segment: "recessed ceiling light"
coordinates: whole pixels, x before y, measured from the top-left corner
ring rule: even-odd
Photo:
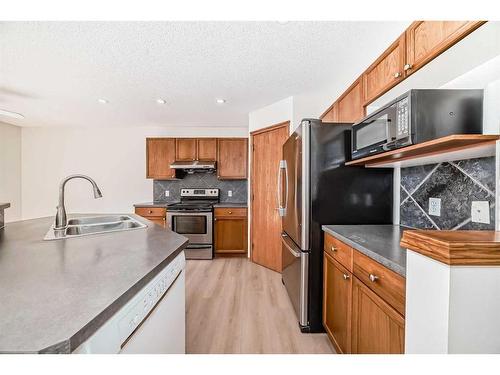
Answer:
[[[102,98],[101,98],[97,100],[99,101],[98,102],[102,104],[106,104],[110,102],[106,99]]]
[[[166,104],[166,100],[162,99],[158,99],[155,101],[159,104]]]
[[[17,119],[22,119],[26,118],[22,114],[6,110],[0,109],[0,115]]]
[[[222,104],[226,103],[226,100],[221,98],[217,99],[216,98],[216,103],[218,104]]]

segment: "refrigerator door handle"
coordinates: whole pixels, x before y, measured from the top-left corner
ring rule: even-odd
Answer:
[[[278,175],[278,188],[277,197],[279,217],[284,217],[286,212],[286,207],[283,206],[281,200],[283,195],[282,191],[283,187],[282,180],[282,170],[285,170],[285,176],[287,176],[286,171],[286,161],[284,160],[280,160],[279,164]],[[288,180],[286,184],[287,188],[287,195],[288,193]]]
[[[297,258],[301,257],[301,252],[293,248],[293,245],[289,244],[289,241],[291,241],[288,236],[289,235],[283,234],[282,235],[282,242],[283,244],[295,258]]]

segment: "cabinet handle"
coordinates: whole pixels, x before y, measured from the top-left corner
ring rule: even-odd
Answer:
[[[394,78],[396,78],[396,79],[401,77],[402,74],[400,72],[396,72],[395,74],[394,72]]]
[[[151,214],[154,212],[151,210],[148,211],[150,215]]]
[[[214,218],[214,221],[217,221],[217,218]]]
[[[228,211],[228,214],[232,214],[232,211]]]
[[[374,282],[379,279],[379,277],[375,275],[371,274],[369,276],[370,281],[373,282]]]
[[[412,64],[405,64],[404,66],[404,70],[406,71],[412,69]]]
[[[331,251],[333,252],[337,251],[337,248],[333,246],[331,246]]]
[[[349,275],[345,274],[343,274],[343,278],[346,280],[347,280],[351,277]]]

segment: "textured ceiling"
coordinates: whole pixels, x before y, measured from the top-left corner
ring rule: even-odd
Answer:
[[[18,120],[0,116],[1,121],[23,126],[139,126],[152,125],[247,126],[248,112],[289,96],[329,85],[345,76],[353,77],[369,64],[404,28],[409,22],[205,22],[0,22],[0,109],[23,113],[25,119]],[[225,105],[215,105],[215,98],[228,99]],[[167,105],[156,104],[156,98],[166,99]],[[97,102],[97,98],[105,98],[110,102],[104,105]]]

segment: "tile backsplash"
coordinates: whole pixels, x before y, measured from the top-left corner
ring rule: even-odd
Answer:
[[[195,173],[186,175],[183,179],[177,180],[155,180],[153,184],[153,196],[155,201],[178,201],[180,198],[180,189],[185,188],[220,188],[220,202],[247,202],[247,194],[248,184],[247,180],[218,180],[216,174],[212,173]],[[170,196],[166,198],[165,193],[166,189],[170,192]],[[228,197],[228,191],[232,191],[232,197]]]
[[[407,227],[422,229],[460,230],[495,230],[495,157],[480,158],[405,168],[401,168],[400,224]],[[471,207],[472,201],[488,201],[490,209],[490,224],[475,223],[471,222]],[[428,214],[430,197],[441,198],[441,216],[436,216]]]

